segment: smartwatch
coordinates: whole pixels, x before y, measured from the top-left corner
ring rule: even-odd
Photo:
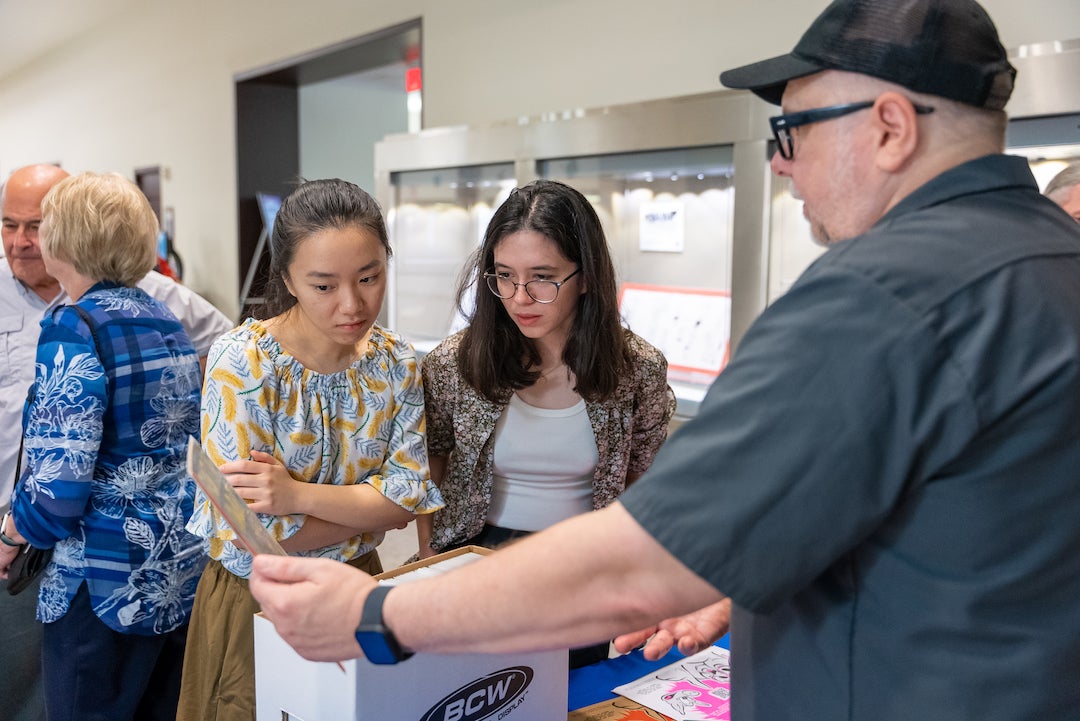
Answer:
[[[377,585],[368,595],[363,606],[361,620],[354,634],[366,657],[372,664],[385,665],[395,664],[411,657],[413,652],[405,652],[391,630],[384,624],[382,609],[385,597],[394,587],[385,585]]]

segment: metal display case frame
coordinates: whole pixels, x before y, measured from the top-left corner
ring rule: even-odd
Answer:
[[[518,186],[539,178],[540,163],[545,160],[728,145],[733,149],[735,204],[733,216],[731,272],[731,349],[769,302],[770,210],[781,183],[775,182],[769,168],[772,139],[768,118],[780,111],[745,91],[721,91],[615,106],[548,113],[479,127],[453,127],[424,130],[416,134],[390,135],[375,146],[376,195],[385,211],[395,207],[395,173],[512,163]],[[1080,143],[1080,117],[1080,39],[1019,47],[1010,53],[1018,72],[1017,88],[1007,109],[1013,122],[1034,118],[1059,118],[1048,144]],[[386,311],[391,328],[397,315],[396,282],[391,272]]]
[[[731,145],[734,153],[734,184],[737,209],[733,217],[732,272],[732,344],[736,342],[764,306],[767,265],[764,250],[768,173],[769,116],[774,111],[749,93],[732,90],[595,109],[568,111],[478,128],[462,127],[432,129],[411,135],[391,135],[375,146],[376,195],[385,210],[395,205],[393,175],[400,172],[513,162],[518,186],[539,178],[539,163],[544,160],[706,146]],[[393,280],[388,293],[388,312],[391,328],[397,312]]]

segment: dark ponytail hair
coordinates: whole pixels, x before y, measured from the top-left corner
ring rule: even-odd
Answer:
[[[339,179],[324,179],[303,182],[283,201],[276,216],[270,240],[271,261],[264,295],[265,299],[260,315],[263,319],[277,316],[293,307],[297,302],[285,286],[284,277],[300,243],[315,233],[329,229],[340,229],[353,226],[369,231],[379,239],[389,258],[392,253],[385,223],[380,207],[372,196],[355,184]]]

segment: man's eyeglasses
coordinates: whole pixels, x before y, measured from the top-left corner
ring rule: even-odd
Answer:
[[[518,285],[524,288],[528,296],[538,303],[547,304],[554,302],[557,298],[559,290],[563,284],[582,271],[580,267],[572,273],[560,281],[542,280],[534,280],[523,283],[517,283],[507,276],[493,271],[485,272],[483,275],[491,292],[498,297],[504,299],[510,299],[516,294]]]
[[[793,141],[791,131],[795,128],[844,116],[873,106],[876,101],[864,101],[843,104],[807,110],[771,117],[769,121],[781,157],[787,160],[793,159]],[[935,108],[912,103],[915,113],[921,115],[932,113]]]

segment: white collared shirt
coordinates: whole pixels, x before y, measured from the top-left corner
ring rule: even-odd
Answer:
[[[34,380],[34,366],[41,319],[47,310],[59,303],[66,297],[62,293],[51,302],[44,300],[15,278],[6,258],[0,258],[0,363],[4,364],[0,376],[0,471],[0,509],[7,509],[13,484],[22,425],[22,413],[28,390]]]

